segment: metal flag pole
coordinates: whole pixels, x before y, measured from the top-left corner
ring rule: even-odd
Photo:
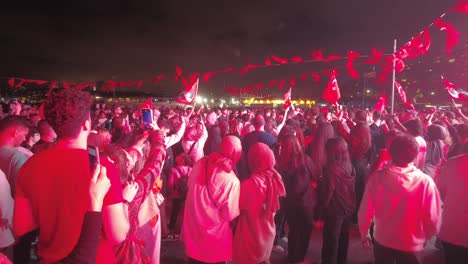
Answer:
[[[397,61],[393,60],[392,81],[392,85],[391,100],[391,113],[393,116],[394,112],[394,104],[395,88],[395,84],[396,72],[395,70],[396,62]],[[394,51],[393,49],[394,54],[396,53],[397,45],[397,39],[394,39]]]

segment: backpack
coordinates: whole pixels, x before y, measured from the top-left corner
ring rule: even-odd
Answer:
[[[186,174],[184,175],[178,167],[176,167],[176,169],[179,173],[181,177],[178,181],[176,188],[176,189],[180,196],[180,199],[184,201],[186,199],[188,191],[188,175],[190,171],[190,169],[188,169]]]

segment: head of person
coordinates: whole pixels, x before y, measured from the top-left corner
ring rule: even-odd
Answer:
[[[27,136],[29,132],[29,126],[26,118],[21,116],[11,115],[13,116],[8,116],[1,120],[0,121],[0,133],[1,145],[9,147],[17,147],[21,145],[21,143],[25,141]]]
[[[93,100],[93,97],[87,92],[71,89],[65,89],[51,94],[44,103],[44,114],[47,121],[54,130],[57,135],[58,139],[76,139],[80,137],[84,138],[86,140],[91,130],[91,122],[90,113]]]
[[[26,137],[26,142],[32,146],[39,141],[41,137],[39,131],[35,128],[31,128],[29,131],[29,132]]]
[[[165,136],[169,135],[171,130],[171,123],[166,119],[162,119],[162,118],[158,120],[157,124],[159,128]]]
[[[203,126],[200,122],[196,122],[191,126],[187,128],[186,129],[184,133],[184,140],[189,141],[196,141],[202,137],[204,130]]]
[[[326,161],[325,145],[328,140],[337,136],[334,128],[329,122],[323,122],[318,125],[314,139],[307,150],[312,159],[319,168],[321,168],[325,165]]]
[[[106,146],[110,144],[112,137],[108,129],[104,128],[100,128],[97,132],[93,133],[90,134],[88,138],[88,145],[96,146],[101,151],[103,151],[106,147]]]
[[[41,120],[40,122],[39,120],[37,127],[42,139],[45,141],[50,142],[54,142],[57,137],[57,135],[54,130],[46,120]]]
[[[257,132],[258,131],[264,130],[265,124],[265,120],[263,116],[261,115],[256,115],[252,121],[253,122],[251,122]]]
[[[114,109],[114,115],[116,116],[120,116],[123,112],[123,111],[122,107],[118,105],[118,107],[117,105]]]
[[[305,159],[304,158],[304,154],[301,146],[296,136],[292,135],[285,135],[281,140],[281,147],[279,152],[278,165],[279,169],[286,172],[294,172],[304,163]]]
[[[355,116],[354,119],[356,123],[363,123],[367,122],[367,115],[366,111],[362,110],[358,110],[355,112]]]
[[[404,123],[405,128],[407,129],[408,133],[414,136],[415,137],[422,135],[423,129],[423,127],[421,122],[419,119],[413,118],[415,119],[411,119]]]
[[[375,122],[379,121],[382,117],[382,113],[379,111],[374,111],[372,115],[373,121]]]
[[[271,169],[275,166],[276,162],[275,157],[272,150],[264,143],[259,142],[250,147],[247,155],[248,163],[249,168],[252,173],[265,171]]]
[[[445,140],[447,136],[447,132],[446,128],[440,125],[434,124],[433,124],[429,126],[427,132],[427,138],[429,141],[444,140]]]
[[[402,134],[395,137],[390,146],[389,150],[392,160],[393,164],[398,167],[408,167],[408,165],[414,161],[418,154],[419,145],[415,138],[411,135],[407,134]]]
[[[219,153],[223,156],[230,159],[231,160],[233,165],[237,164],[241,156],[242,152],[242,147],[241,142],[239,138],[234,136],[225,136],[222,140],[219,149]]]
[[[217,114],[213,111],[214,112],[210,112],[206,117],[206,122],[208,126],[211,126],[216,124],[217,118]]]
[[[341,166],[345,165],[349,168],[351,164],[349,152],[348,145],[345,140],[341,137],[335,137],[337,138],[332,138],[328,140],[325,146],[326,151],[327,155],[327,164],[330,165],[341,165]]]

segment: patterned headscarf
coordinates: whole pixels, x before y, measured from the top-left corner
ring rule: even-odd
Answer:
[[[276,161],[273,152],[266,144],[260,143],[256,143],[249,149],[248,156],[248,164],[251,172],[255,175],[252,179],[256,184],[260,185],[262,180],[266,185],[266,204],[265,213],[278,211],[280,207],[278,198],[286,194],[284,185],[281,176],[274,168]]]

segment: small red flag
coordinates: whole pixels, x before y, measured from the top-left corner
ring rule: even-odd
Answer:
[[[293,87],[296,86],[296,82],[295,78],[291,78],[289,81],[289,85]]]
[[[336,104],[340,98],[341,97],[339,87],[336,78],[336,74],[335,70],[333,70],[328,84],[327,87],[324,92],[322,98],[327,101],[331,104]]]
[[[288,62],[288,60],[277,56],[275,55],[271,55],[271,58],[276,62],[280,64],[287,64]]]
[[[269,59],[268,57],[265,61],[265,65],[267,66],[271,66],[272,64],[270,57]]]
[[[272,88],[279,82],[276,80],[270,80],[269,83],[270,88]]]
[[[140,109],[152,109],[153,107],[152,102],[152,98],[150,98],[148,99],[141,104]]]
[[[175,69],[176,74],[174,78],[174,80],[178,81],[178,80],[182,78],[183,72],[182,68],[180,66],[176,66]]]
[[[311,76],[317,84],[318,83],[320,82],[320,74],[316,72],[313,72],[312,71]]]
[[[290,60],[295,63],[303,63],[304,61],[305,60],[301,57],[299,56],[295,56],[290,59]]]
[[[248,64],[248,65],[241,69],[240,74],[241,75],[243,75],[249,72],[251,68],[252,69],[259,68],[260,66],[261,65]]]
[[[375,111],[383,112],[385,110],[385,106],[389,105],[388,104],[388,102],[387,97],[385,92],[384,91],[381,95],[374,108]]]
[[[319,60],[319,61],[323,60],[323,54],[321,50],[316,50],[318,51],[312,51],[310,54],[311,58],[314,60]]]
[[[383,53],[382,49],[378,50],[376,48],[372,48],[371,54],[369,57],[364,63],[368,64],[375,65],[381,62],[383,58]]]
[[[198,88],[199,80],[198,78],[191,86],[185,87],[183,91],[175,98],[175,102],[183,104],[190,104],[194,102],[198,92]]]
[[[285,84],[286,84],[286,79],[285,81],[284,79],[280,81],[278,89],[279,88],[281,91],[283,89]]]
[[[284,102],[283,109],[286,109],[292,105],[291,100],[291,92],[292,88],[288,88],[290,89],[284,94]]]
[[[361,53],[353,51],[349,51],[347,52],[348,60],[346,66],[346,67],[351,78],[355,79],[359,78],[359,74],[355,68],[354,67],[354,63],[355,59],[359,58]]]

